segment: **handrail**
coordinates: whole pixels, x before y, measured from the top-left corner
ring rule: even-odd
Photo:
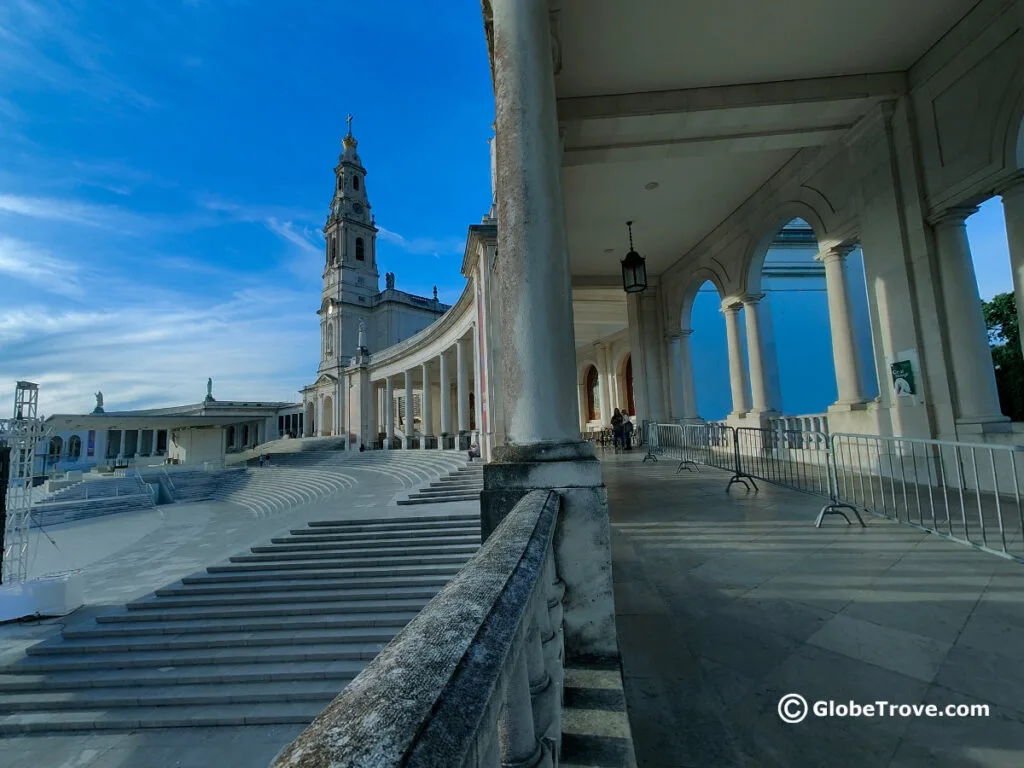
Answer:
[[[284,748],[271,765],[275,768],[341,768],[403,766],[465,766],[509,764],[537,765],[554,753],[560,741],[563,644],[561,598],[563,588],[556,578],[552,543],[561,500],[555,492],[539,490],[526,494],[456,577],[405,627],[292,744]]]

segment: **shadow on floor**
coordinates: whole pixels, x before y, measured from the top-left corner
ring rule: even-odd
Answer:
[[[728,474],[712,470],[675,474],[676,462],[641,463],[642,455],[602,455],[611,512],[616,611],[627,705],[640,768],[671,766],[900,766],[958,766],[1024,766],[1024,576],[1024,566],[883,519],[866,517],[867,528],[849,527],[838,517],[829,518],[821,530],[812,526],[822,500],[764,484],[758,495],[736,488],[725,494]],[[778,715],[779,699],[794,692],[810,702],[920,704],[990,705],[989,717],[809,717],[797,724],[785,724]]]

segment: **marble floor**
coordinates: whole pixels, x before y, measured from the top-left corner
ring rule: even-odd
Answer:
[[[867,528],[849,527],[838,517],[829,517],[821,530],[812,525],[821,500],[763,484],[759,494],[724,489],[729,475],[711,469],[675,474],[675,462],[641,463],[642,453],[601,455],[610,500],[617,623],[628,711],[640,768],[679,766],[981,767],[1024,766],[1024,566],[882,519],[866,517]],[[793,725],[780,720],[779,699],[794,692],[810,702],[919,704],[988,704],[989,717],[809,717]]]

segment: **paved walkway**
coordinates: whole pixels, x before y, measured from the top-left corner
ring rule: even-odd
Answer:
[[[683,766],[975,767],[1024,766],[1024,567],[885,520],[867,517],[867,528],[849,527],[833,516],[820,531],[812,526],[820,500],[763,484],[760,494],[723,490],[729,475],[713,470],[675,475],[675,462],[641,465],[642,453],[602,456],[611,509],[617,620],[628,709],[640,768]],[[788,693],[800,693],[809,701],[914,704],[989,704],[988,718],[814,717],[792,726],[781,722],[776,705]]]
[[[0,625],[0,667],[21,657],[26,647],[58,634],[64,625],[87,624],[95,614],[147,594],[155,589],[312,520],[333,519],[369,519],[478,513],[476,501],[414,507],[398,507],[395,502],[408,494],[408,483],[382,473],[373,481],[365,481],[341,497],[270,515],[257,515],[233,504],[168,505],[149,511],[128,513],[54,527],[48,530],[57,547],[44,538],[39,539],[31,574],[38,575],[58,570],[81,569],[85,576],[87,605],[67,618]],[[0,737],[0,766],[6,768],[229,768],[267,765],[281,747],[292,740],[305,726],[278,726],[148,729],[131,732]]]

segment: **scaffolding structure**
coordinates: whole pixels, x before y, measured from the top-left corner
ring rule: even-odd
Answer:
[[[46,436],[48,431],[38,413],[39,387],[34,382],[18,381],[16,387],[13,419],[0,419],[0,445],[10,447],[9,483],[6,496],[6,514],[0,509],[3,552],[1,580],[5,584],[27,581],[30,532],[32,519],[32,490],[33,468],[37,443]]]

